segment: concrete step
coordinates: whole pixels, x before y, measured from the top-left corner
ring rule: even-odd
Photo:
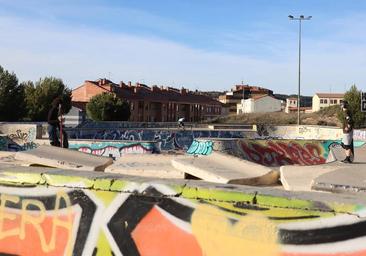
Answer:
[[[115,163],[109,166],[105,170],[105,172],[115,173],[147,177],[166,178],[176,178],[184,179],[185,173],[173,167],[171,161],[177,157],[177,155],[163,154],[142,154],[144,155],[129,154],[122,157],[116,160]]]
[[[279,169],[269,168],[222,153],[215,152],[207,156],[190,156],[178,157],[172,160],[172,163],[175,168],[181,171],[206,181],[221,183],[225,183],[249,185],[269,185],[274,184],[278,181],[279,175]]]
[[[96,156],[79,152],[73,150],[50,146],[42,145],[34,149],[27,151],[20,151],[15,154],[15,159],[18,160],[28,162],[33,165],[39,165],[59,168],[76,170],[95,171],[103,171],[105,167],[111,165],[114,161],[110,158]]]

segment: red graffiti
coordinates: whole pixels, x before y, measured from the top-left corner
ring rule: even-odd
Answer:
[[[241,147],[244,153],[244,157],[248,160],[262,165],[269,166],[273,166],[292,165],[296,164],[301,165],[314,165],[326,163],[326,159],[322,155],[322,149],[318,144],[314,143],[310,143],[300,144],[296,142],[292,141],[286,142],[268,141],[264,144],[256,142],[251,142],[241,141]]]

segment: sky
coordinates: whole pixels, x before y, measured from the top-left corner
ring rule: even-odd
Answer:
[[[366,90],[366,1],[360,0],[140,0],[0,0],[0,66],[15,73],[20,81],[37,80],[46,76],[61,78],[69,88],[76,88],[86,80],[95,80],[106,77],[117,83],[130,81],[144,83],[148,85],[160,85],[187,88],[191,90],[216,91],[230,90],[233,85],[242,83],[272,89],[274,93],[297,94],[298,86],[298,46],[299,22],[288,20],[288,15],[312,15],[312,20],[302,22],[301,94],[310,96],[317,92],[344,92],[354,83],[360,90]]]

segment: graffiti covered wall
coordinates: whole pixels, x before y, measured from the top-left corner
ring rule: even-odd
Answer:
[[[300,165],[314,165],[327,163],[329,153],[332,147],[339,145],[340,141],[324,140],[326,141],[312,140],[277,140],[273,139],[261,140],[239,139],[198,139],[193,142],[187,153],[192,154],[205,155],[210,154],[213,150],[230,154],[243,159],[263,165],[275,167],[276,166],[291,165],[295,164]]]
[[[160,152],[156,142],[144,142],[122,141],[89,141],[82,140],[78,141],[69,141],[69,148],[77,150],[81,152],[87,153],[100,156],[105,156],[109,157],[118,158],[126,154],[137,154],[156,153]]]
[[[38,129],[40,131],[40,126],[36,124],[31,124],[9,123],[0,123],[0,134],[4,134],[0,138],[0,150],[5,151],[20,151],[32,149],[38,146],[36,142]]]
[[[243,138],[246,136],[244,131],[226,131],[204,130],[194,130],[164,129],[166,130],[144,129],[139,130],[133,129],[68,129],[67,132],[70,139],[77,140],[81,139],[100,140],[120,140],[143,141],[154,141],[159,143],[157,145],[160,150],[170,150],[179,149],[188,150],[194,139],[201,138]]]
[[[365,199],[312,193],[290,194],[280,191],[231,185],[226,188],[215,187],[212,183],[209,188],[205,182],[160,183],[155,180],[153,184],[147,179],[137,179],[129,180],[122,176],[113,178],[100,174],[93,174],[89,178],[77,175],[73,172],[21,172],[20,171],[0,171],[0,253],[6,255],[167,255],[303,255],[366,255],[365,210]]]

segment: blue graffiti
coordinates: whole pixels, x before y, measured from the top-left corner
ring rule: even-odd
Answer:
[[[73,139],[77,140],[82,139],[105,140],[119,140],[142,141],[153,141],[158,142],[158,146],[160,150],[187,150],[195,139],[202,138],[245,138],[245,132],[241,131],[229,131],[193,130],[162,129],[137,129],[115,128],[107,129],[109,128],[69,128],[67,130],[70,140]]]
[[[213,149],[213,142],[211,141],[200,141],[194,140],[187,152],[188,154],[197,155],[209,155],[212,153]]]

